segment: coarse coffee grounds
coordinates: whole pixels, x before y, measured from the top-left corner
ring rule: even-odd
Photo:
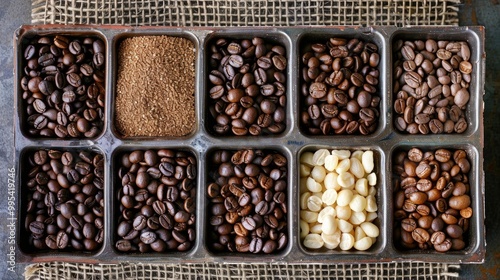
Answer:
[[[193,43],[188,39],[179,37],[161,36],[139,36],[125,39],[120,43],[118,55],[118,70],[115,111],[115,124],[118,131],[123,137],[144,136],[183,136],[192,132],[195,125],[195,98],[194,94],[195,76],[195,49]]]

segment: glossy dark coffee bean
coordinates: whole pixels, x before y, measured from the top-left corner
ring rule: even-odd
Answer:
[[[48,36],[40,38],[35,44],[25,46],[23,63],[31,70],[21,80],[21,86],[32,94],[34,99],[26,103],[27,121],[28,126],[27,131],[30,136],[40,137],[75,138],[94,138],[100,133],[104,124],[102,115],[90,118],[85,118],[89,123],[87,127],[81,120],[77,127],[76,122],[78,118],[84,119],[84,109],[96,109],[103,110],[104,80],[99,78],[95,73],[103,73],[104,67],[104,61],[98,65],[93,63],[92,52],[84,53],[85,49],[77,39],[57,35],[52,37]],[[87,87],[94,87],[98,92],[94,95],[78,99],[78,97],[86,92]],[[42,114],[50,120],[46,125],[41,117],[35,123],[29,120],[36,113]],[[94,38],[83,38],[88,41],[101,41]],[[40,93],[50,97],[45,100]],[[72,114],[78,117],[70,120]],[[74,127],[67,127],[74,121]],[[53,125],[51,121],[57,121],[57,125]]]
[[[284,102],[277,102],[285,96],[286,89],[284,85],[284,74],[287,64],[284,48],[280,46],[273,46],[281,53],[269,52],[262,38],[256,38],[257,44],[245,44],[251,40],[224,40],[225,44],[218,44],[222,39],[215,40],[209,47],[212,60],[210,72],[208,76],[210,83],[209,122],[207,123],[210,131],[218,135],[232,134],[236,136],[270,134],[278,134],[284,131],[286,122]]]
[[[135,150],[121,156],[122,167],[118,174],[121,178],[123,191],[118,193],[124,207],[129,207],[131,213],[122,212],[121,221],[117,229],[119,237],[125,234],[123,238],[131,241],[131,247],[126,251],[135,252],[145,252],[149,251],[162,252],[169,250],[185,251],[190,249],[193,243],[195,235],[194,229],[196,220],[194,213],[196,209],[195,201],[196,185],[196,159],[187,152],[163,149],[165,150]],[[138,187],[136,189],[129,187],[131,183]],[[174,231],[177,238],[173,237]]]
[[[277,239],[283,234],[280,248],[276,250],[278,242],[268,244],[267,254],[286,247],[288,240],[286,236],[286,217],[283,213],[283,207],[279,206],[286,204],[286,181],[281,179],[286,175],[286,158],[279,154],[258,150],[240,150],[229,153],[230,160],[222,160],[221,156],[229,151],[215,151],[213,158],[213,173],[209,171],[211,182],[207,186],[207,194],[210,199],[209,207],[210,211],[207,220],[216,234],[208,234],[210,249],[217,251],[236,251],[242,253],[250,252],[255,253],[262,252],[264,246],[270,237],[269,230],[273,230],[273,238]],[[234,177],[241,173],[242,177]],[[257,236],[258,240],[252,237]]]

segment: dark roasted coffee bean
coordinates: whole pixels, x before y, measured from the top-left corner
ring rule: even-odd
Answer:
[[[73,120],[68,120],[68,116],[75,114],[81,119],[86,105],[91,104],[92,108],[102,110],[104,103],[101,99],[99,104],[94,104],[88,100],[82,99],[78,100],[76,95],[81,95],[89,85],[97,85],[102,89],[104,80],[96,80],[92,75],[95,71],[91,56],[85,56],[84,49],[79,41],[58,35],[53,37],[43,37],[38,40],[44,44],[39,50],[38,55],[35,51],[36,46],[28,45],[25,49],[25,57],[22,63],[33,69],[25,73],[31,76],[31,80],[24,76],[21,82],[22,87],[26,80],[26,90],[33,94],[34,100],[41,100],[41,94],[49,96],[46,100],[33,102],[29,100],[28,109],[28,120],[35,112],[42,113],[52,121],[57,121],[58,125],[49,122],[45,125],[41,118],[36,122],[29,122],[28,133],[44,137],[73,138],[87,136],[93,137],[97,135],[90,133],[80,134],[72,127],[68,129],[68,121],[73,123]],[[89,122],[99,130],[103,125],[101,119],[94,118]],[[57,115],[57,111],[64,112],[67,116]],[[31,128],[37,129],[37,132],[31,130]],[[67,81],[70,87],[66,87]],[[63,73],[61,66],[65,69]],[[33,70],[40,69],[40,71]]]
[[[215,182],[208,185],[208,193],[211,198],[209,207],[211,216],[206,217],[214,231],[221,236],[209,237],[211,244],[226,244],[227,247],[216,249],[243,252],[252,252],[255,248],[250,246],[251,241],[248,237],[257,237],[262,239],[262,247],[269,236],[270,225],[274,227],[272,236],[277,240],[281,233],[285,234],[286,216],[283,212],[287,208],[279,206],[285,204],[284,193],[286,189],[286,182],[280,178],[286,164],[286,158],[279,154],[265,151],[241,150],[231,154],[230,161],[226,160],[222,161],[220,156],[226,152],[214,152],[215,171],[213,179]],[[275,183],[277,190],[277,196],[273,192]],[[269,252],[277,250],[270,245]],[[241,173],[243,177],[232,177]],[[224,184],[222,188],[216,182]],[[282,204],[275,203],[275,199]],[[286,237],[281,238],[286,242]],[[229,245],[234,243],[234,248]],[[226,169],[233,172],[225,172]],[[219,178],[226,178],[225,181]],[[259,252],[263,249],[257,249]]]
[[[261,96],[276,97],[284,96],[286,90],[283,84],[284,80],[283,72],[286,67],[286,58],[281,53],[271,52],[266,56],[266,47],[262,42],[256,45],[244,43],[249,40],[235,40],[231,41],[225,40],[225,44],[217,44],[217,40],[210,46],[211,56],[213,60],[213,67],[209,75],[209,79],[212,86],[210,90],[211,103],[209,109],[210,115],[213,119],[212,124],[209,125],[214,133],[221,134],[247,135],[274,134],[282,132],[285,127],[284,105],[274,100],[270,103],[266,100],[261,106]],[[282,47],[276,47],[280,52],[285,53]],[[276,117],[274,112],[280,112]],[[228,94],[224,95],[227,90]]]

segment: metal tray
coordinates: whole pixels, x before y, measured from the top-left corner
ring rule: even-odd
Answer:
[[[23,169],[23,159],[26,151],[37,148],[88,149],[101,152],[105,159],[105,235],[102,248],[96,252],[83,253],[61,252],[34,252],[17,245],[18,261],[23,263],[53,261],[66,261],[96,263],[113,263],[125,261],[190,263],[197,262],[225,262],[342,263],[393,262],[406,260],[454,263],[482,263],[485,256],[483,146],[483,106],[485,57],[484,46],[485,31],[483,27],[430,27],[406,28],[384,27],[330,27],[192,28],[160,27],[35,25],[19,27],[14,37],[15,73],[15,114],[14,118],[16,166],[19,171],[16,179],[19,183],[17,194],[18,223],[16,244],[24,243],[22,210],[25,205],[22,187],[27,171]],[[30,137],[24,131],[24,113],[19,82],[22,76],[22,49],[28,37],[59,34],[78,36],[88,35],[100,37],[106,44],[105,121],[103,132],[96,139],[84,139],[62,140]],[[288,226],[289,244],[279,253],[270,255],[226,253],[216,254],[208,250],[205,233],[208,229],[205,214],[208,202],[206,194],[207,170],[206,156],[216,149],[236,149],[240,148],[257,148],[277,150],[288,158]],[[124,151],[150,148],[174,148],[190,151],[198,159],[196,240],[191,250],[183,253],[144,253],[126,254],[118,252],[114,247],[116,240],[117,201],[115,201],[117,172],[116,156]],[[162,35],[181,36],[193,41],[196,51],[196,68],[195,105],[197,121],[193,133],[184,137],[122,138],[114,127],[114,96],[117,66],[117,45],[123,38],[139,35]],[[441,147],[465,149],[472,162],[470,176],[470,192],[474,214],[471,219],[468,245],[464,250],[445,253],[422,251],[398,251],[393,241],[392,156],[395,150],[408,149],[414,146],[430,149]],[[368,149],[374,151],[378,181],[377,185],[378,223],[381,233],[374,245],[366,252],[323,250],[311,252],[302,246],[299,236],[299,171],[298,158],[302,152],[320,148],[341,149]],[[366,136],[310,136],[302,132],[299,125],[299,63],[304,41],[312,39],[320,41],[333,36],[361,38],[378,44],[381,57],[379,90],[381,99],[379,124],[375,132]],[[259,36],[282,44],[287,50],[287,83],[286,128],[283,133],[273,136],[213,136],[206,117],[209,113],[205,105],[208,91],[206,54],[208,42],[215,38],[248,38]],[[466,110],[469,127],[463,134],[439,135],[407,135],[399,133],[393,126],[393,92],[392,88],[393,42],[397,39],[421,39],[466,40],[471,48],[471,62],[474,66],[470,87],[471,97]]]

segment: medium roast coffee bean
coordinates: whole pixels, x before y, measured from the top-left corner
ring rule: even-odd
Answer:
[[[286,181],[282,179],[287,176],[287,159],[278,153],[267,150],[246,150],[233,151],[216,151],[212,153],[209,164],[213,170],[208,173],[210,177],[207,191],[210,211],[206,222],[213,228],[207,232],[208,247],[216,252],[224,251],[244,253],[248,252],[255,253],[273,253],[286,247],[288,242],[286,228],[287,224],[286,213]],[[273,231],[272,236],[269,230]]]
[[[412,148],[407,152],[397,152],[394,157],[393,162],[394,173],[397,179],[394,198],[395,202],[394,206],[396,246],[403,249],[410,249],[415,248],[417,242],[419,248],[426,250],[433,249],[439,252],[445,252],[451,250],[460,250],[465,247],[468,236],[468,223],[473,214],[470,197],[466,185],[468,181],[467,177],[470,167],[466,152],[462,150],[438,149],[434,151],[423,151],[418,148]],[[456,249],[452,245],[454,240],[461,240],[460,244],[457,243]],[[462,160],[463,171],[459,165]],[[460,226],[466,223],[467,227]]]
[[[328,43],[324,44],[314,42],[306,46],[305,51],[302,55],[302,71],[301,80],[302,96],[300,102],[300,109],[302,113],[301,128],[306,134],[322,134],[326,135],[337,134],[360,134],[364,135],[373,133],[377,129],[378,123],[379,102],[380,98],[377,95],[377,88],[379,81],[379,72],[377,68],[380,60],[378,53],[378,48],[375,44],[362,42],[357,39],[332,38],[337,44]]]
[[[436,47],[436,41],[429,39],[424,44],[426,48],[418,48],[416,42],[424,41],[397,41],[394,56],[396,61],[395,66],[395,78],[393,82],[394,95],[394,111],[396,115],[394,126],[400,131],[412,134],[420,133],[425,134],[431,133],[435,134],[448,133],[462,133],[466,131],[468,125],[464,115],[469,99],[469,81],[464,81],[461,76],[472,72],[472,64],[468,61],[470,57],[470,50],[466,42],[449,42],[445,44],[456,53],[465,53],[465,59],[444,48]],[[414,107],[409,105],[413,104],[412,99],[417,99]],[[412,114],[407,110],[414,110]],[[453,108],[453,112],[448,112]]]

